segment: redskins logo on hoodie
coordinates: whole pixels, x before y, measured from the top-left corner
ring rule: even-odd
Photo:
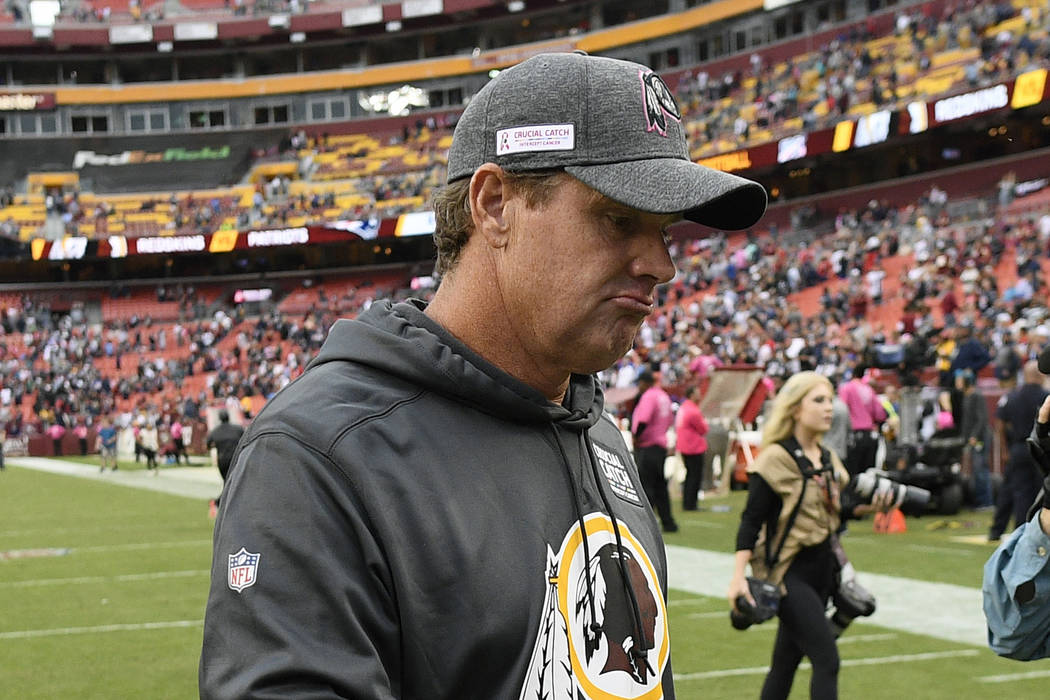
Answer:
[[[548,545],[545,573],[546,591],[539,632],[519,700],[660,700],[663,696],[661,681],[669,656],[666,608],[654,565],[627,527],[619,521],[622,548],[617,546],[611,520],[606,514],[591,514],[584,519],[590,561],[586,561],[579,524],[570,529],[556,554]],[[638,606],[638,621],[623,582],[621,564],[626,572]],[[636,639],[637,621],[641,626],[641,639]]]

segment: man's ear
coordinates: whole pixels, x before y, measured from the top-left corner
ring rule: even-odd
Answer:
[[[469,197],[473,222],[475,231],[481,233],[488,245],[495,248],[503,248],[506,244],[509,230],[508,207],[510,193],[505,172],[498,166],[492,163],[485,163],[477,169],[471,179],[469,190]]]

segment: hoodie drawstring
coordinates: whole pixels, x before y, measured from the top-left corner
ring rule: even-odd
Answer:
[[[623,556],[618,556],[617,561],[623,584],[632,608],[633,626],[635,633],[636,644],[632,646],[631,653],[636,662],[640,661],[644,663],[651,675],[656,675],[648,660],[648,652],[650,648],[644,634],[638,600],[627,571]],[[610,502],[601,484],[601,476],[598,472],[597,461],[592,444],[587,433],[582,434],[587,451],[593,477],[603,505],[611,520],[618,553],[623,551],[622,540],[617,518]]]
[[[589,570],[591,558],[588,540],[580,500],[579,489],[566,453],[557,434],[557,428],[552,424],[552,429],[554,433],[554,439],[560,453],[571,488],[575,514],[580,529],[585,558],[584,571],[591,623],[588,631],[594,635],[593,642],[596,650],[598,647],[603,629],[597,621],[593,584]]]
[[[554,436],[571,488],[576,518],[580,529],[585,558],[584,575],[591,622],[588,632],[594,635],[593,642],[597,649],[604,627],[597,622],[596,607],[593,584],[589,570],[591,557],[582,509],[579,486],[564,448],[558,436],[557,428],[552,424]],[[640,668],[643,664],[650,675],[656,675],[649,661],[647,652],[651,649],[645,636],[637,596],[631,583],[623,554],[616,556],[617,564],[624,590],[630,603],[631,626],[635,642],[630,650],[635,668]],[[588,435],[585,431],[580,434],[584,443],[591,472],[605,512],[611,521],[618,554],[624,552],[619,524],[611,504],[601,484],[602,478],[598,471],[597,459]]]

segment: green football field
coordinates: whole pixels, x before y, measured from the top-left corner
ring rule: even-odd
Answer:
[[[0,698],[195,698],[197,669],[211,552],[211,522],[206,500],[174,496],[93,480],[12,468],[0,474]],[[1000,659],[983,647],[857,622],[840,641],[842,698],[880,699],[1042,698],[1050,675],[1050,662],[1021,663]],[[739,632],[729,627],[726,600],[672,589],[669,602],[673,660],[679,699],[757,698],[772,646],[774,622]],[[979,588],[982,564],[992,548],[982,541],[989,515],[966,513],[948,520],[932,517],[910,520],[908,534],[874,536],[869,523],[853,523],[845,545],[860,571]],[[667,537],[670,544],[730,553],[743,493],[704,502],[704,512],[681,514],[682,532]],[[799,671],[792,698],[808,698],[809,671]],[[716,512],[711,506],[729,506],[729,512]]]

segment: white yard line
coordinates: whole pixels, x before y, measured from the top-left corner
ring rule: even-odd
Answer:
[[[207,500],[214,498],[221,492],[222,480],[215,467],[175,467],[161,468],[156,474],[141,470],[123,470],[100,472],[98,467],[59,459],[36,457],[14,457],[6,459],[9,466],[25,468],[57,474],[72,476],[186,497]]]
[[[930,552],[936,552],[954,555],[971,557],[976,554],[973,550],[957,548],[944,547],[929,545],[908,544],[906,548],[913,551]]]
[[[1011,674],[1007,674],[979,677],[975,679],[984,683],[1001,683],[1025,680],[1046,678],[1050,677],[1050,670],[1036,670]]]
[[[860,582],[875,594],[878,602],[876,613],[872,617],[856,620],[857,625],[868,623],[895,630],[986,648],[987,636],[982,610],[981,590],[976,588],[861,572]],[[221,479],[214,468],[183,468],[162,470],[158,477],[142,472],[123,471],[99,473],[97,467],[47,458],[10,458],[11,465],[203,499],[213,498],[221,489]],[[670,589],[723,599],[733,568],[733,554],[667,545]],[[149,543],[78,548],[77,552],[188,546],[210,544],[209,539],[185,542]],[[956,553],[972,555],[960,548]]]
[[[895,655],[883,657],[875,657],[851,659],[845,659],[840,662],[842,667],[894,664],[906,662],[919,662],[951,658],[975,656],[980,652],[976,650],[964,649],[922,653],[907,655]],[[769,671],[769,666],[762,666],[689,673],[674,673],[674,681],[682,681],[701,680],[739,676],[764,675]],[[799,665],[799,669],[810,669],[811,665],[806,661]]]
[[[880,641],[887,641],[898,638],[899,635],[893,633],[858,635],[851,635],[847,633],[837,640],[837,645],[860,643],[866,643]]]
[[[860,572],[859,581],[877,597],[877,610],[873,616],[856,620],[855,625],[871,624],[899,631],[928,636],[948,641],[973,645],[983,649],[987,647],[987,633],[982,610],[982,595],[980,589],[870,573]],[[733,571],[733,554],[668,545],[668,588],[677,590],[724,599]]]
[[[210,574],[210,570],[184,570],[182,571],[171,571],[105,576],[89,576],[43,579],[36,579],[17,581],[0,581],[0,588],[7,587],[34,587],[123,582],[146,581],[150,580],[206,576]]]
[[[111,545],[103,545],[73,548],[71,553],[88,552],[129,551],[162,548],[176,548],[181,547],[210,546],[213,540],[207,539],[194,540],[165,542],[143,543],[134,543]]]
[[[93,634],[113,632],[132,631],[197,627],[203,625],[203,620],[181,620],[173,621],[127,624],[119,624],[84,627],[75,627],[14,631],[0,633],[0,640],[33,638],[55,636],[65,636],[83,634]]]

